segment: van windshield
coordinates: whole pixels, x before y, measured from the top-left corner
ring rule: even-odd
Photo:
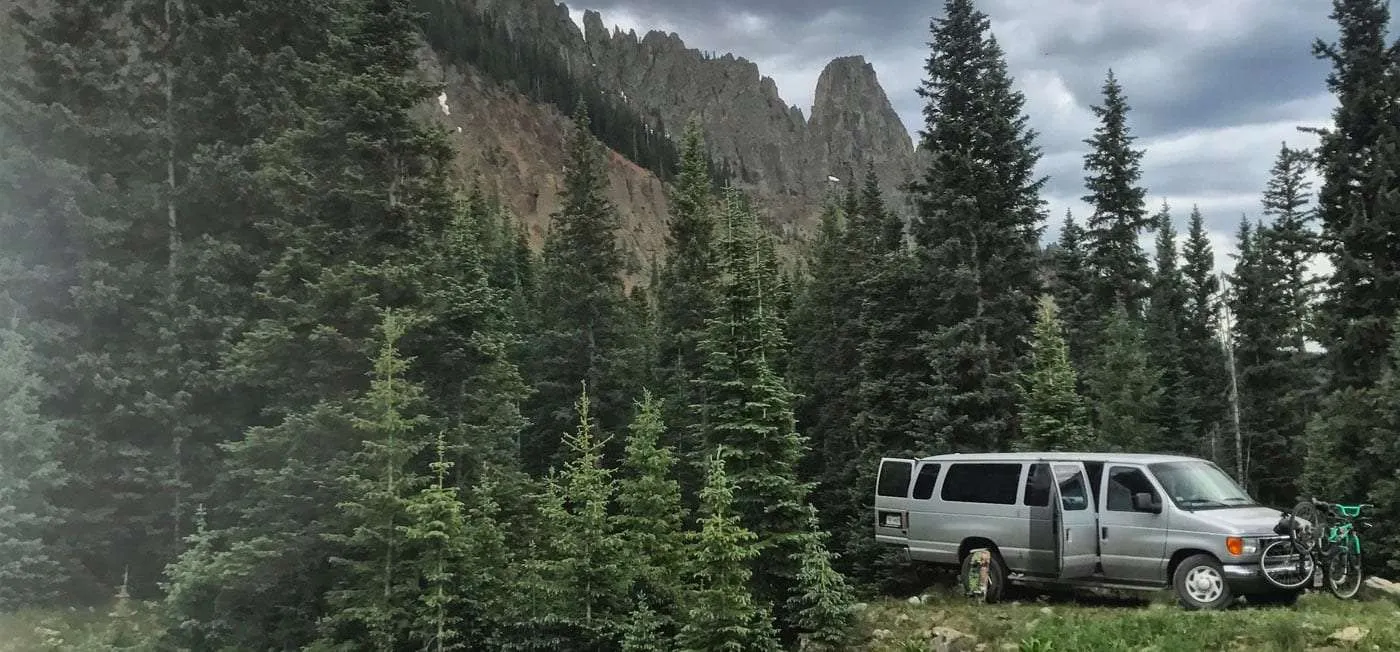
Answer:
[[[1201,460],[1150,464],[1149,467],[1164,489],[1178,507],[1193,510],[1253,506],[1258,504],[1230,476],[1213,464]]]

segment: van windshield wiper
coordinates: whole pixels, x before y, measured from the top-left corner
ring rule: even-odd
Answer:
[[[1197,498],[1192,499],[1184,499],[1179,501],[1184,508],[1205,507],[1222,507],[1227,506],[1226,503],[1214,500]]]

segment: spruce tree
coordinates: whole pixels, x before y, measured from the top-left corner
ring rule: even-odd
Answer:
[[[1389,6],[1384,0],[1333,0],[1331,17],[1341,31],[1337,43],[1314,42],[1313,55],[1332,64],[1326,86],[1338,98],[1331,125],[1322,135],[1316,159],[1322,179],[1318,199],[1318,217],[1333,269],[1320,313],[1331,370],[1330,387],[1368,387],[1379,378],[1390,336],[1388,319],[1400,309],[1400,184],[1393,172],[1400,167],[1400,81],[1396,73],[1396,46],[1388,41]]]
[[[1141,329],[1129,315],[1126,308],[1120,304],[1108,317],[1086,383],[1094,410],[1094,425],[1098,450],[1123,452],[1160,450],[1164,444],[1157,421],[1161,397],[1160,372],[1151,365]]]
[[[461,580],[468,561],[469,532],[463,506],[454,487],[448,484],[448,471],[453,463],[447,460],[445,439],[440,437],[437,444],[437,459],[429,466],[433,476],[432,483],[407,501],[405,508],[408,520],[403,532],[407,542],[415,548],[414,564],[422,587],[417,603],[411,610],[410,640],[427,650],[443,651],[466,649],[472,640],[465,636],[461,605],[468,599],[462,592]]]
[[[700,433],[707,448],[725,447],[727,473],[734,483],[733,504],[742,525],[756,534],[762,555],[754,562],[756,599],[778,606],[777,616],[785,631],[790,632],[793,621],[781,609],[797,587],[798,559],[803,537],[810,533],[807,506],[811,486],[799,479],[797,468],[807,451],[806,441],[797,431],[792,409],[793,394],[770,365],[772,353],[784,347],[777,317],[770,305],[773,276],[764,263],[764,249],[754,216],[731,187],[725,193],[721,213],[720,275],[715,288],[716,305],[700,348],[707,363],[699,380],[707,403],[695,406],[705,426]]]
[[[1182,339],[1186,316],[1186,297],[1184,291],[1184,281],[1178,263],[1176,236],[1169,207],[1164,203],[1161,210],[1156,216],[1157,233],[1155,267],[1150,283],[1144,335],[1151,363],[1160,373],[1161,401],[1156,419],[1168,448],[1161,450],[1185,454],[1194,453],[1194,447],[1187,436],[1187,423],[1183,417],[1186,404],[1186,373],[1182,365],[1183,355]]]
[[[920,315],[913,338],[919,342],[931,374],[917,449],[926,453],[991,450],[1012,440],[1016,431],[1017,379],[1027,353],[1027,336],[1034,318],[1034,302],[1040,291],[1035,251],[1042,225],[1040,189],[1045,180],[1034,175],[1040,153],[1023,111],[1024,96],[1015,89],[998,42],[989,33],[989,19],[968,0],[946,0],[944,16],[932,22],[932,46],[919,94],[927,100],[921,146],[931,154],[931,164],[912,185],[917,213],[912,228],[923,290],[908,302]]]
[[[743,526],[737,510],[731,511],[737,489],[726,475],[723,448],[708,462],[707,479],[701,494],[702,514],[699,531],[691,533],[690,585],[687,598],[683,603],[687,609],[673,649],[684,652],[707,652],[718,650],[737,652],[780,651],[771,613],[750,591],[751,565],[759,558],[758,537]]]
[[[58,432],[53,423],[41,415],[42,386],[35,370],[32,348],[18,330],[11,326],[0,330],[0,507],[0,579],[0,612],[12,612],[24,607],[47,606],[57,600],[66,577],[62,565],[51,543],[56,521],[61,515],[48,497],[65,484],[65,472],[57,458]]]
[[[704,363],[697,351],[697,343],[704,330],[704,321],[710,309],[713,279],[716,274],[714,200],[706,168],[705,145],[698,118],[688,121],[682,138],[681,169],[671,196],[671,218],[668,223],[667,252],[656,289],[658,306],[657,323],[661,336],[658,367],[667,407],[666,422],[679,434],[692,425],[688,406],[699,401],[693,381]],[[700,452],[688,448],[677,448],[681,455],[690,460],[686,467],[698,464]],[[695,478],[691,489],[698,489],[699,478]]]
[[[645,391],[630,429],[618,484],[618,527],[628,546],[628,557],[636,561],[640,589],[647,597],[656,599],[660,618],[671,612],[679,597],[677,580],[684,567],[683,527],[686,515],[682,505],[681,487],[673,476],[677,465],[675,454],[664,442],[667,428],[662,419],[664,408],[660,400]]]
[[[1220,281],[1214,270],[1214,253],[1204,225],[1204,219],[1198,207],[1193,206],[1186,240],[1183,246],[1182,278],[1185,307],[1181,335],[1184,406],[1182,426],[1189,439],[1182,443],[1198,455],[1220,461],[1218,442],[1225,432],[1226,397],[1228,390],[1226,360],[1219,335]]]
[[[860,378],[850,372],[858,363],[860,296],[855,290],[862,261],[855,242],[854,223],[859,221],[859,199],[850,187],[839,205],[831,199],[823,212],[810,257],[811,274],[795,306],[789,325],[795,345],[790,377],[798,398],[793,408],[805,434],[812,443],[811,475],[818,479],[815,500],[825,514],[839,520],[850,485],[849,466],[859,451],[858,439],[850,433],[855,387]]]
[[[1153,217],[1147,213],[1144,203],[1145,191],[1140,185],[1143,151],[1133,148],[1134,138],[1126,121],[1130,108],[1119,82],[1110,69],[1102,87],[1102,103],[1092,108],[1099,121],[1092,137],[1084,141],[1091,148],[1084,158],[1087,193],[1082,199],[1094,209],[1087,221],[1086,236],[1087,263],[1094,280],[1094,299],[1097,315],[1103,319],[1120,302],[1134,319],[1140,317],[1151,273],[1147,258],[1137,241],[1141,232],[1153,228]]]
[[[1271,230],[1284,271],[1289,299],[1287,347],[1299,354],[1304,352],[1308,341],[1314,337],[1311,314],[1314,307],[1317,283],[1308,275],[1309,263],[1319,250],[1317,234],[1312,231],[1311,225],[1314,215],[1310,207],[1311,183],[1307,177],[1312,165],[1310,152],[1304,150],[1292,149],[1284,142],[1271,170],[1262,201],[1264,215],[1272,217]]]
[[[1377,527],[1367,535],[1367,543],[1374,541],[1375,556],[1390,573],[1400,569],[1400,526],[1396,526],[1400,511],[1397,507],[1397,500],[1400,496],[1400,474],[1388,461],[1400,458],[1400,314],[1392,321],[1393,336],[1386,367],[1380,381],[1370,391],[1375,409],[1370,429],[1356,432],[1369,434],[1369,441],[1364,451],[1368,469],[1376,473],[1375,480],[1367,495],[1367,501],[1377,506],[1370,516]]]
[[[452,152],[443,133],[420,122],[412,113],[437,90],[410,73],[416,65],[414,27],[403,1],[378,0],[311,10],[334,30],[294,66],[298,82],[282,91],[301,93],[283,131],[267,134],[254,151],[257,173],[245,177],[258,200],[254,228],[263,247],[254,258],[237,262],[254,268],[247,277],[255,291],[257,320],[238,330],[225,354],[221,383],[236,396],[249,398],[255,411],[241,437],[227,443],[226,466],[215,489],[225,499],[207,534],[215,544],[202,573],[186,572],[182,593],[211,599],[181,603],[182,633],[217,647],[304,647],[324,633],[325,595],[339,586],[330,560],[346,553],[335,506],[349,499],[343,479],[355,466],[354,405],[368,390],[370,363],[380,344],[375,328],[384,309],[424,307],[423,261],[454,211],[445,176]],[[282,6],[247,6],[254,16],[281,16]]]
[[[1293,485],[1300,469],[1296,452],[1302,436],[1301,405],[1297,404],[1310,380],[1298,357],[1289,350],[1293,326],[1290,317],[1293,302],[1288,281],[1288,267],[1284,247],[1273,228],[1245,222],[1240,227],[1238,255],[1227,304],[1232,316],[1232,331],[1243,436],[1246,442],[1246,478],[1241,479],[1263,499],[1283,504],[1293,495]]]
[[[402,337],[411,326],[412,316],[390,311],[383,316],[383,343],[373,365],[374,379],[357,415],[351,420],[362,443],[341,472],[342,494],[346,499],[337,506],[343,513],[333,518],[335,530],[324,535],[341,551],[336,558],[345,567],[336,574],[338,582],[327,595],[328,611],[320,644],[359,641],[380,650],[395,649],[414,639],[419,594],[419,575],[405,529],[413,529],[408,500],[425,486],[425,478],[413,471],[411,462],[431,441],[425,427],[429,420],[421,411],[425,392],[404,378],[412,360],[403,358],[398,349]]]
[[[617,486],[611,470],[603,466],[603,447],[606,442],[595,435],[595,421],[591,414],[591,398],[586,387],[576,403],[577,430],[563,440],[571,453],[561,472],[548,478],[554,498],[546,505],[553,505],[540,517],[548,526],[547,535],[551,539],[545,549],[542,578],[549,585],[548,592],[555,599],[547,605],[548,620],[570,632],[575,644],[586,646],[617,640],[632,609],[629,591],[638,572],[638,559],[629,554],[629,545],[620,529],[613,507]]]
[[[178,345],[192,324],[178,293],[179,252],[169,245],[178,239],[167,217],[175,202],[166,173],[172,159],[170,102],[147,75],[160,72],[148,56],[154,32],[133,28],[121,5],[56,1],[33,13],[15,8],[15,31],[24,45],[25,70],[6,70],[0,167],[0,284],[20,306],[47,391],[41,411],[58,429],[57,455],[72,480],[53,499],[67,514],[52,535],[64,554],[86,570],[74,576],[83,594],[104,594],[124,583],[136,599],[155,595],[160,571],[180,543],[179,520],[188,499],[184,442],[203,419],[187,410],[202,378],[191,376],[192,363]]]
[[[1070,359],[1055,301],[1050,295],[1041,298],[1036,322],[1030,364],[1024,378],[1026,400],[1022,407],[1020,436],[1015,445],[1019,450],[1040,451],[1090,451],[1094,443],[1088,406],[1077,390],[1078,378]]]
[[[834,651],[848,649],[854,644],[858,623],[852,589],[845,577],[833,567],[833,557],[826,545],[827,535],[821,530],[816,511],[812,509],[809,516],[810,528],[801,550],[797,594],[789,598],[789,610],[794,616],[794,622],[798,630],[801,649]]]
[[[1049,287],[1055,301],[1060,321],[1063,325],[1071,363],[1077,368],[1084,368],[1091,352],[1096,320],[1093,299],[1094,287],[1088,264],[1084,229],[1074,220],[1072,213],[1067,209],[1058,239],[1050,253],[1050,265],[1052,277]]]
[[[536,391],[530,402],[531,426],[521,451],[528,468],[538,473],[560,456],[560,433],[568,431],[568,407],[579,383],[586,382],[596,398],[598,427],[610,432],[626,424],[626,407],[631,399],[637,337],[622,281],[623,255],[615,235],[621,219],[606,194],[606,168],[600,146],[589,132],[590,119],[581,104],[575,116],[574,133],[568,147],[568,160],[560,211],[553,215],[543,253],[527,373]]]

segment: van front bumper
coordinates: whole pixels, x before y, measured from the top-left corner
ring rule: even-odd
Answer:
[[[1257,562],[1242,564],[1224,564],[1221,568],[1233,596],[1267,593],[1274,593],[1281,591],[1263,577],[1262,570]]]

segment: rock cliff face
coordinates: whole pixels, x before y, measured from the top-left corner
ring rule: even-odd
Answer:
[[[762,75],[754,62],[729,54],[713,58],[687,46],[678,35],[653,31],[640,38],[633,32],[608,31],[599,13],[586,11],[581,31],[571,18],[567,7],[552,0],[460,0],[503,20],[515,37],[556,44],[575,76],[593,81],[650,117],[673,138],[691,116],[699,117],[716,160],[725,160],[739,177],[739,185],[756,192],[775,226],[806,233],[814,220],[813,210],[830,188],[829,175],[844,178],[852,165],[860,172],[868,159],[874,162],[883,187],[892,193],[914,170],[914,144],[879,83],[873,67],[860,56],[835,58],[822,73],[816,91],[811,119],[779,97],[775,81]]]
[[[424,44],[418,51],[420,73],[430,81],[444,84],[444,94],[420,110],[422,117],[446,127],[456,153],[456,176],[466,183],[475,184],[496,197],[524,224],[533,247],[540,248],[548,228],[551,214],[560,209],[568,141],[575,129],[570,118],[549,107],[535,104],[520,95],[500,87],[470,68],[459,68],[446,64]],[[623,224],[616,236],[629,257],[628,281],[644,277],[649,259],[664,254],[665,218],[668,211],[666,187],[656,176],[614,152],[607,151],[608,198],[618,209]]]

